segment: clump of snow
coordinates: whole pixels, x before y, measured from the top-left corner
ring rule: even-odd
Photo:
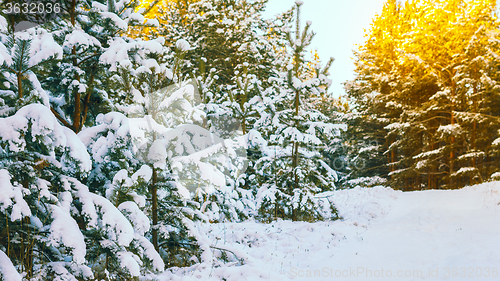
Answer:
[[[101,221],[107,232],[108,236],[112,241],[116,241],[120,246],[128,246],[134,237],[134,229],[130,223],[124,215],[110,202],[107,199],[96,194],[91,193],[89,194],[92,199],[94,204],[100,208],[102,216]]]
[[[94,278],[93,274],[92,269],[85,265],[78,264],[71,262],[65,262],[59,261],[61,262],[49,262],[45,264],[45,268],[34,278],[38,280],[43,280],[47,275],[49,273],[54,276],[52,280],[57,281],[64,281],[68,280],[75,281],[75,275],[82,278],[87,279]]]
[[[118,209],[124,213],[133,225],[135,231],[142,236],[150,229],[150,225],[149,218],[140,210],[135,202],[129,201],[125,201],[118,206]]]
[[[492,142],[493,147],[494,146],[500,146],[500,138],[498,138],[496,139]]]
[[[71,181],[74,185],[74,186],[77,191],[74,196],[77,197],[82,204],[82,212],[87,218],[89,220],[88,225],[90,227],[96,227],[98,222],[98,217],[96,207],[93,200],[92,194],[86,185],[84,185],[75,179],[69,178],[64,178],[68,181]]]
[[[477,168],[473,167],[461,167],[459,170],[452,174],[452,176],[456,176],[468,174],[475,173],[477,172]]]
[[[129,18],[129,21],[136,21],[142,24],[143,23],[145,19],[143,15],[140,13],[131,13],[128,18]]]
[[[347,185],[353,187],[357,186],[364,187],[369,187],[386,184],[387,180],[378,176],[375,176],[371,177],[362,177],[350,180],[346,182]]]
[[[401,130],[409,127],[412,125],[409,123],[401,123],[395,122],[397,123],[392,123],[384,127],[384,129],[389,130]]]
[[[110,71],[116,71],[118,65],[122,62],[130,59],[129,56],[129,51],[134,49],[138,49],[147,54],[152,53],[160,53],[164,51],[164,46],[160,43],[161,39],[146,41],[135,41],[129,42],[119,37],[115,38],[109,42],[109,46],[106,50],[99,58],[101,63],[110,65]]]
[[[144,250],[144,256],[152,262],[154,270],[159,271],[164,271],[165,265],[163,261],[163,260],[159,254],[154,248],[153,244],[146,238],[137,234],[135,238],[137,242]]]
[[[33,66],[39,63],[52,57],[54,57],[58,59],[62,59],[63,50],[61,46],[54,41],[52,33],[48,33],[48,32],[41,28],[37,30],[37,34],[34,35],[30,46],[30,51],[29,66]]]
[[[75,220],[71,217],[69,213],[65,211],[58,206],[52,205],[52,216],[54,219],[50,226],[49,245],[56,246],[62,246],[67,247],[72,249],[73,259],[77,264],[81,264],[85,263],[86,246],[83,234],[81,232]]]
[[[490,177],[491,179],[496,180],[500,180],[500,172],[497,172],[493,173]]]
[[[47,146],[49,150],[49,154],[46,159],[59,165],[62,163],[69,164],[76,162],[78,167],[83,171],[90,171],[91,167],[91,161],[84,145],[78,138],[73,131],[59,124],[57,120],[48,107],[38,104],[30,104],[18,110],[15,115],[5,118],[0,118],[0,122],[2,126],[0,129],[0,140],[8,143],[8,148],[10,151],[17,152],[25,149],[26,145],[25,139],[20,134],[26,134],[30,122],[31,124],[31,133],[33,141],[38,140]],[[56,150],[64,151],[68,151],[71,159],[67,158],[64,154],[58,159],[55,154]]]
[[[31,210],[26,202],[23,197],[23,189],[21,185],[11,185],[11,177],[8,171],[4,169],[0,169],[0,211],[4,212],[10,207],[12,208],[10,217],[12,222],[23,218],[31,216]]]
[[[337,174],[328,164],[321,160],[319,162],[323,168],[327,171],[327,175],[336,181],[338,180],[338,178]]]
[[[111,112],[104,115],[103,114],[99,114],[96,119],[97,125],[83,130],[78,134],[78,138],[89,148],[94,160],[98,162],[102,162],[107,154],[109,149],[113,147],[120,139],[126,139],[129,135],[129,125],[128,118],[123,114],[116,112]],[[108,132],[107,134],[103,134],[103,132]]]
[[[93,3],[92,1],[92,8],[98,9],[98,10],[107,12],[108,10],[108,9],[107,5],[102,4],[98,2],[94,1]]]
[[[135,182],[139,179],[137,178],[142,178],[147,182],[151,179],[152,175],[152,169],[147,165],[142,165],[140,169],[133,174],[131,178],[132,181]]]
[[[154,167],[164,167],[166,166],[167,154],[164,140],[160,139],[161,140],[155,140],[151,146],[148,153],[148,160],[152,163],[154,163]]]
[[[147,19],[145,23],[146,25],[150,25],[155,27],[159,27],[160,25],[158,20],[156,19]]]
[[[456,135],[461,133],[462,131],[462,129],[460,125],[458,124],[450,124],[448,125],[442,125],[438,128],[437,132],[448,135]]]
[[[144,73],[160,73],[162,70],[160,66],[156,60],[154,59],[148,59],[144,61],[143,61],[141,66],[135,70],[137,74]]]
[[[0,64],[6,63],[7,65],[11,65],[12,63],[12,59],[7,50],[7,49],[4,44],[0,42]]]
[[[115,174],[113,178],[113,184],[116,185],[122,185],[125,187],[129,187],[133,185],[133,184],[132,180],[128,177],[128,173],[126,169],[122,169]]]
[[[122,251],[124,252],[118,252],[117,254],[117,258],[119,259],[121,267],[127,269],[129,273],[133,276],[139,276],[140,274],[140,266],[141,266],[140,262],[140,258],[135,255],[132,253]]]
[[[81,46],[87,48],[91,46],[101,46],[100,42],[94,37],[90,35],[82,30],[78,29],[74,29],[71,33],[66,35],[65,40],[63,46],[64,47],[70,48],[74,46]]]
[[[19,281],[23,280],[22,279],[21,275],[19,274],[13,264],[9,258],[4,252],[0,250],[0,280]]]
[[[8,24],[6,19],[2,16],[0,16],[0,31],[5,32],[9,31],[8,30]]]
[[[189,43],[187,41],[183,39],[179,39],[176,43],[176,48],[180,51],[187,51],[191,49],[191,47]]]
[[[104,18],[106,19],[107,18],[111,20],[117,27],[123,30],[126,30],[128,27],[128,23],[124,20],[120,18],[117,14],[110,12],[101,12],[100,15]]]

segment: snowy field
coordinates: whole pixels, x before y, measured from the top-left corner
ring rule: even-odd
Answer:
[[[386,280],[391,278],[395,280],[500,280],[500,182],[492,182],[457,190],[439,190],[408,192],[395,191],[389,188],[355,189],[338,191],[330,198],[336,203],[343,220],[314,223],[279,221],[267,225],[253,222],[200,225],[214,249],[226,249],[230,262],[221,266],[213,266],[209,263],[201,263],[187,269],[174,269],[162,275],[159,280],[367,280]]]

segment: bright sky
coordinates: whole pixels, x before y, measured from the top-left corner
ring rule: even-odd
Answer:
[[[354,77],[354,66],[352,58],[353,56],[352,50],[355,48],[354,44],[360,44],[364,42],[364,30],[369,28],[373,16],[381,11],[385,0],[303,0],[304,4],[301,7],[301,20],[303,25],[308,20],[312,21],[311,27],[316,34],[310,47],[317,50],[323,63],[326,63],[330,57],[334,57],[335,60],[330,69],[330,77],[333,81],[330,91],[336,97],[345,94],[342,83]],[[264,18],[270,18],[274,15],[287,10],[294,5],[295,0],[269,0],[268,5],[264,14]]]

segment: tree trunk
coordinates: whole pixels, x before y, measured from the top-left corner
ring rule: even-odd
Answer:
[[[433,174],[434,170],[430,168],[432,167],[431,166],[429,162],[428,167],[428,180],[427,189],[433,189]],[[428,151],[430,151],[434,150],[434,137],[432,133],[433,132],[429,132],[429,147]],[[428,122],[430,123],[429,126],[430,130],[432,130],[433,121],[431,120]]]
[[[298,149],[299,143],[295,140],[293,143],[292,162],[292,166],[294,177],[295,184],[295,188],[298,188],[298,176],[296,172],[296,168],[299,162]],[[294,106],[295,112],[294,116],[295,118],[295,125],[298,130],[299,127],[299,121],[298,117],[299,117],[300,94],[300,90],[296,89],[295,90]],[[298,78],[299,76],[299,72],[300,52],[296,48],[294,56],[295,61],[294,62],[294,70],[293,74]],[[299,17],[298,12],[299,10],[297,6],[297,39],[299,39]],[[294,76],[290,76],[291,79]],[[291,83],[292,85],[292,81],[288,81]]]
[[[22,79],[22,74],[19,72],[17,74],[18,93],[18,97],[20,101],[23,97]],[[18,71],[22,71],[20,70],[19,70]]]
[[[474,113],[478,113],[477,102],[477,96],[476,98],[477,92],[477,82],[476,75],[474,75],[473,93],[473,107]],[[476,152],[476,143],[477,125],[476,116],[474,116],[473,125],[472,138],[472,149],[474,153]],[[475,155],[474,155],[472,159],[472,167],[476,169],[476,159]],[[479,170],[480,169],[477,169],[479,176],[479,178],[481,178],[481,174]],[[473,178],[471,178],[470,186],[471,185],[473,184]],[[476,74],[476,72],[473,73]]]
[[[158,232],[156,226],[157,228],[158,220],[158,212],[157,191],[157,171],[155,167],[153,165],[152,169],[153,173],[152,174],[152,181],[150,187],[150,191],[152,195],[152,222],[153,226],[152,231],[152,243],[154,247],[157,252],[159,251],[158,242]]]
[[[391,150],[391,163],[395,163],[396,161],[396,152],[394,148],[392,149]],[[395,171],[396,169],[395,164],[392,164],[391,167],[391,171]]]
[[[454,184],[452,175],[454,171],[454,160],[455,156],[454,151],[454,146],[455,140],[453,134],[450,138],[450,149],[449,170],[449,189],[453,189],[454,188]],[[455,88],[455,83],[453,79],[454,74],[451,78],[452,79],[451,100],[452,98],[450,113],[450,124],[453,125],[455,124],[454,113],[453,114],[454,108]]]

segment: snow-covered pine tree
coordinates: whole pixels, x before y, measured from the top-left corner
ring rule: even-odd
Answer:
[[[1,249],[10,259],[20,272],[25,273],[27,278],[43,279],[89,279],[105,273],[99,269],[105,263],[108,277],[114,280],[127,280],[140,274],[141,270],[162,270],[162,261],[143,236],[119,210],[107,199],[89,191],[88,187],[81,183],[78,179],[83,177],[91,170],[91,159],[79,138],[69,129],[60,125],[48,107],[38,104],[32,104],[19,109],[15,115],[0,120],[3,126],[0,132],[0,166],[2,198],[0,208],[2,217],[2,232]],[[145,266],[149,260],[153,262],[151,267]]]
[[[42,80],[42,85],[49,91],[51,98],[52,111],[61,123],[78,133],[86,125],[92,125],[95,121],[96,116],[100,113],[106,113],[113,109],[114,104],[110,99],[109,93],[113,85],[107,80],[111,77],[104,66],[111,58],[102,58],[103,53],[114,48],[120,48],[124,42],[133,48],[135,40],[124,35],[130,25],[143,24],[144,18],[141,14],[133,12],[138,2],[134,0],[118,1],[113,0],[109,1],[103,0],[100,1],[68,1],[64,2],[66,13],[58,20],[47,24],[51,30],[57,31],[55,38],[63,49],[62,59],[59,65],[50,69],[46,79]],[[119,56],[127,55],[128,49],[121,49],[122,53],[113,53]]]
[[[269,69],[273,61],[268,59],[268,52],[271,47],[262,35],[266,33],[265,26],[261,18],[261,13],[265,6],[265,0],[239,1],[232,1],[226,0],[220,1],[206,0],[189,3],[185,13],[176,8],[166,9],[163,14],[164,24],[159,30],[160,35],[164,36],[168,45],[172,46],[181,38],[187,40],[196,51],[188,53],[185,58],[189,62],[181,72],[190,75],[194,72],[199,75],[214,68],[218,77],[217,85],[229,85],[236,72],[243,72],[244,63],[253,66],[252,72],[260,77],[269,75]],[[174,6],[180,4],[172,2]]]
[[[165,4],[171,6],[164,10],[162,24],[157,32],[165,37],[167,45],[174,46],[176,41],[182,38],[188,41],[193,50],[185,55],[183,59],[187,62],[178,69],[186,77],[196,77],[198,81],[210,81],[199,87],[203,102],[215,103],[222,108],[216,113],[220,115],[222,111],[229,118],[236,118],[240,122],[244,135],[251,129],[252,118],[255,113],[250,107],[249,101],[259,92],[253,84],[259,83],[268,86],[267,78],[271,75],[273,69],[279,68],[276,50],[280,48],[271,37],[275,38],[280,29],[276,27],[272,21],[263,21],[261,17],[266,1],[221,1],[206,0],[193,3],[170,2]],[[181,8],[177,5],[186,5]]]
[[[457,60],[461,61],[460,65],[456,67],[456,83],[463,93],[459,102],[465,110],[456,110],[455,115],[456,119],[466,131],[466,138],[460,151],[461,155],[457,155],[457,170],[453,175],[460,186],[467,183],[471,185],[485,181],[493,172],[498,171],[496,165],[491,165],[491,161],[498,158],[499,154],[491,145],[497,135],[489,133],[500,129],[498,106],[499,99],[495,93],[499,82],[496,67],[500,62],[499,57],[496,52],[499,40],[498,32],[492,32],[496,23],[491,17],[492,10],[486,9],[479,6],[469,12],[475,18],[482,22],[471,37],[465,51],[457,56]]]
[[[148,241],[140,232],[136,236],[130,222],[106,199],[91,192],[78,180],[85,180],[91,162],[84,146],[72,131],[59,125],[49,109],[49,97],[36,76],[48,72],[62,56],[64,50],[54,41],[54,34],[43,28],[29,29],[23,32],[9,33],[5,26],[5,20],[1,17],[2,27],[2,76],[7,81],[2,81],[3,108],[3,115],[14,115],[2,120],[3,133],[0,137],[1,147],[1,161],[5,194],[2,209],[6,219],[6,252],[20,271],[38,279],[71,278],[91,278],[94,272],[99,275],[99,263],[102,259],[98,247],[89,247],[92,240],[99,245],[106,239],[108,255],[114,257],[114,263],[106,261],[109,276],[138,276],[142,262],[152,261],[152,266],[143,266],[143,270],[163,270],[163,262],[149,248]],[[44,104],[23,106],[37,101]],[[45,28],[54,28],[49,24]],[[131,257],[136,264],[130,262]]]
[[[54,42],[53,34],[42,28],[32,29],[22,32],[13,32],[12,22],[8,23],[1,15],[0,18],[0,104],[0,117],[10,116],[23,106],[35,102],[44,104],[48,106],[49,99],[47,93],[41,86],[36,74],[45,68],[52,66],[58,59],[62,57],[62,49],[58,44]]]
[[[165,140],[165,133],[177,124],[202,122],[203,112],[195,106],[193,91],[186,91],[186,86],[192,90],[197,88],[191,83],[173,83],[179,79],[176,70],[176,63],[183,63],[179,58],[190,48],[182,39],[178,43],[174,53],[162,46],[162,40],[143,41],[139,39],[133,43],[123,42],[107,50],[102,57],[110,65],[111,81],[114,86],[112,96],[117,109],[127,114],[129,118],[122,115],[125,124],[114,131],[127,135],[127,139],[132,140],[131,155],[140,163],[150,165],[152,173],[147,190],[148,199],[146,209],[153,223],[151,231],[151,239],[167,266],[187,266],[199,259],[200,250],[193,235],[192,221],[202,217],[197,203],[182,197],[171,175],[170,164],[167,160],[167,153],[169,142]],[[169,67],[168,61],[174,61],[174,67]],[[123,54],[117,57],[117,53]],[[127,50],[130,54],[122,51]]]
[[[331,169],[317,150],[325,145],[318,136],[322,134],[333,136],[338,133],[341,128],[345,130],[345,125],[326,124],[327,118],[306,102],[310,98],[319,96],[331,82],[323,73],[318,71],[314,77],[308,76],[304,53],[314,34],[309,30],[311,23],[307,22],[305,28],[301,30],[299,13],[302,2],[296,1],[295,11],[296,19],[295,37],[289,32],[287,36],[288,42],[287,71],[278,73],[270,79],[274,84],[263,93],[264,102],[267,106],[266,111],[261,112],[261,119],[257,122],[265,138],[269,139],[266,154],[257,164],[264,175],[265,183],[259,191],[257,196],[259,201],[259,214],[265,221],[277,217],[295,220],[316,221],[314,220],[328,219],[334,207],[324,201],[315,197],[318,193],[331,190],[335,187],[333,182],[337,180],[336,172]]]
[[[44,271],[50,279],[51,274],[76,275],[82,272],[82,277],[88,277],[93,274],[85,263],[86,245],[77,223],[69,211],[73,197],[77,191],[72,190],[67,180],[80,173],[88,172],[90,167],[90,158],[86,153],[81,151],[84,147],[70,130],[60,126],[47,107],[37,104],[31,104],[20,109],[12,116],[1,119],[2,128],[0,132],[0,165],[2,197],[1,204],[2,226],[2,249],[21,273],[25,273],[27,278],[31,278]]]
[[[349,111],[339,115],[334,120],[339,123],[345,123],[349,129],[337,138],[330,139],[326,153],[330,166],[339,173],[339,187],[348,188],[358,186],[368,187],[385,184],[386,180],[382,175],[387,175],[389,172],[386,157],[383,152],[385,151],[384,147],[385,141],[384,121],[372,115],[358,103],[353,103],[356,107],[348,109]],[[346,87],[348,92],[352,93],[353,89],[351,84]]]
[[[429,133],[409,140],[419,146],[422,141],[428,145],[422,148],[417,155],[411,155],[415,162],[407,161],[409,167],[421,174],[428,174],[428,188],[457,188],[474,181],[478,182],[483,180],[475,162],[485,154],[478,151],[476,141],[478,130],[478,121],[491,122],[491,118],[477,114],[479,109],[478,102],[483,92],[483,85],[491,84],[487,82],[489,74],[487,62],[489,40],[486,34],[493,30],[495,21],[493,17],[494,6],[493,2],[458,1],[457,3],[448,3],[444,6],[439,6],[432,3],[426,3],[437,13],[443,14],[438,21],[431,21],[424,12],[419,20],[423,26],[429,26],[431,32],[437,32],[435,26],[439,25],[441,30],[432,43],[441,47],[435,48],[437,55],[431,58],[423,52],[413,59],[418,64],[422,71],[420,75],[431,77],[429,96],[421,97],[425,101],[421,108],[412,104],[414,114],[407,114],[409,122],[418,126],[409,126],[408,129],[415,127],[419,130]],[[454,42],[454,48],[443,48],[444,42]],[[488,102],[481,102],[482,106],[488,107]],[[408,150],[406,155],[412,151]]]
[[[362,63],[368,54],[356,53],[361,59],[354,63],[362,75],[352,81],[348,81],[345,86],[351,106],[350,111],[343,115],[341,120],[346,123],[349,129],[342,136],[342,143],[339,148],[342,152],[343,161],[333,165],[345,168],[346,178],[342,184],[346,187],[353,187],[357,185],[371,186],[372,183],[379,184],[385,182],[390,172],[396,171],[395,163],[397,158],[397,151],[395,147],[398,133],[387,134],[385,127],[392,122],[396,122],[398,114],[401,114],[401,107],[395,102],[390,102],[384,99],[387,89],[385,84],[374,83],[371,85],[364,80],[365,76],[372,72],[378,71],[379,61],[373,65]],[[379,95],[381,91],[385,95]],[[390,89],[395,93],[397,91]]]
[[[485,146],[483,162],[478,161],[477,165],[482,167],[483,179],[488,178],[496,180],[500,179],[500,170],[496,164],[499,160],[500,154],[500,128],[498,127],[500,124],[500,97],[498,84],[500,80],[499,74],[497,70],[500,69],[500,63],[498,53],[494,50],[497,50],[500,43],[498,31],[490,33],[491,37],[490,41],[491,47],[488,48],[487,58],[489,71],[482,74],[486,79],[482,79],[484,86],[482,97],[478,102],[479,112],[490,119],[485,122],[477,121],[478,128],[488,128],[481,130],[477,130],[476,143],[477,148]],[[496,131],[495,139],[490,143],[493,131]]]

